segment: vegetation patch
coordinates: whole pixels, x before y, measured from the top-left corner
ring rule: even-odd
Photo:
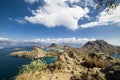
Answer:
[[[33,73],[37,71],[41,71],[47,68],[47,64],[46,64],[40,60],[38,59],[33,61],[29,64],[23,65],[20,71],[20,73]]]
[[[85,57],[84,58],[85,61],[82,63],[80,64],[83,66],[87,67],[88,68],[92,68],[97,67],[101,68],[106,66],[106,62],[104,61],[99,60],[96,58],[91,58],[87,56]]]

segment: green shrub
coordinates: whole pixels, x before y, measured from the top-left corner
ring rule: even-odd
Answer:
[[[46,64],[40,60],[38,59],[39,60],[35,60],[30,63],[31,64],[23,65],[20,71],[20,73],[28,73],[32,72],[33,73],[37,71],[41,71],[47,68],[47,64]]]

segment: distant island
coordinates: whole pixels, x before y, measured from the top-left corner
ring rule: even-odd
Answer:
[[[46,48],[36,47],[31,51],[16,51],[9,54],[10,56],[14,56],[27,58],[34,59],[30,64],[23,65],[23,66],[18,74],[14,79],[17,80],[120,80],[120,59],[117,59],[111,56],[109,53],[118,54],[120,54],[120,47],[112,45],[103,40],[98,40],[94,41],[91,41],[86,43],[83,47],[79,48],[75,48],[67,46],[59,46],[55,44],[53,44],[50,46]],[[47,64],[40,60],[39,58],[46,57],[54,57],[57,56],[58,58],[56,62],[54,63]]]
[[[0,49],[3,49],[5,47],[0,47]]]

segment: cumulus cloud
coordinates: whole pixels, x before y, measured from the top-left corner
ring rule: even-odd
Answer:
[[[93,41],[97,39],[93,38],[89,38],[91,39],[87,38],[77,38],[73,37],[71,38],[55,38],[51,39],[51,38],[44,39],[40,39],[40,38],[32,40],[32,42],[36,42],[49,43],[57,43],[58,44],[63,43],[76,44],[81,44],[85,43],[89,41]]]
[[[116,9],[116,11],[115,9],[111,15],[108,15],[108,13],[106,13],[106,11],[101,12],[96,18],[96,21],[91,22],[84,24],[80,25],[81,28],[86,28],[98,26],[102,25],[115,24],[120,24],[120,13],[119,15],[120,9],[120,4]]]
[[[80,28],[86,28],[99,26],[103,25],[116,24],[116,23],[120,25],[120,16],[119,14],[120,10],[120,6],[118,6],[114,12],[112,13],[114,14],[108,15],[105,10],[101,12],[94,18],[95,20],[88,23],[83,23],[85,24],[81,23],[77,23],[85,17],[89,20],[88,21],[92,20],[92,16],[91,18],[88,14],[89,13],[91,14],[89,7],[95,8],[95,4],[93,0],[43,0],[45,4],[44,6],[40,6],[35,10],[31,10],[32,15],[30,16],[26,16],[23,18],[27,21],[34,24],[41,24],[45,25],[45,26],[50,28],[52,27],[56,27],[63,26],[71,30],[76,30]],[[37,2],[42,1],[40,0],[25,0],[25,2],[32,4],[36,3]],[[22,22],[22,20],[15,20],[19,23],[24,23],[24,19]]]
[[[24,0],[26,3],[33,4],[36,2],[39,2],[39,0]]]
[[[0,37],[0,41],[9,41],[11,39],[7,38]]]
[[[79,27],[78,21],[84,17],[88,16],[87,15],[88,12],[89,14],[89,9],[87,7],[83,8],[77,5],[73,7],[70,7],[66,2],[66,1],[70,1],[72,3],[80,1],[81,0],[44,0],[45,4],[43,7],[39,7],[38,9],[30,11],[32,12],[32,16],[25,16],[25,20],[26,20],[31,23],[36,24],[42,24],[48,27],[54,27],[63,26],[69,29],[74,30],[78,29]],[[87,1],[89,0],[85,0]]]

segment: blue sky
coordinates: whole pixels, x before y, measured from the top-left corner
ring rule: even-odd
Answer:
[[[52,42],[50,41],[63,42],[67,41],[70,42],[77,43],[83,43],[90,40],[101,39],[103,39],[111,43],[111,44],[120,45],[120,36],[119,38],[120,30],[120,13],[119,15],[120,10],[120,6],[118,6],[117,10],[113,11],[113,15],[108,15],[105,11],[101,10],[96,10],[95,8],[96,2],[87,0],[81,1],[83,0],[0,0],[0,40],[8,39],[11,40],[18,40],[25,41],[23,40],[32,41],[45,41]]]

